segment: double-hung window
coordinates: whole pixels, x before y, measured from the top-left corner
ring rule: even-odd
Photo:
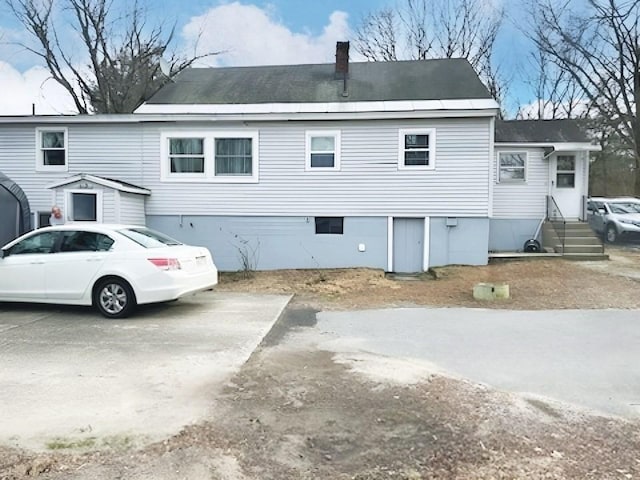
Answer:
[[[169,138],[169,151],[170,173],[193,173],[200,174],[205,172],[204,138],[186,138]]]
[[[48,127],[46,128],[36,128],[36,140],[37,150],[36,154],[37,160],[36,170],[41,171],[68,171],[67,158],[67,128]]]
[[[308,171],[325,171],[340,170],[340,131],[318,131],[306,131],[306,150],[305,169]]]
[[[398,168],[402,170],[430,170],[435,168],[435,129],[401,129],[399,132],[399,149]]]
[[[498,159],[499,166],[498,171],[498,182],[501,183],[522,183],[526,181],[526,174],[527,152],[498,152]]]
[[[253,170],[253,143],[252,138],[215,138],[215,175],[234,176],[252,176]]]
[[[166,131],[161,134],[161,180],[169,182],[217,182],[250,183],[258,181],[258,131],[211,131]]]

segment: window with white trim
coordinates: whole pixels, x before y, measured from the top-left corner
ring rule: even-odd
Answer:
[[[170,173],[204,173],[204,138],[186,138],[169,138],[169,151]]]
[[[251,176],[253,168],[252,142],[252,138],[215,138],[215,175],[240,176]]]
[[[258,131],[238,131],[167,131],[161,133],[161,180],[171,182],[217,182],[250,183],[258,181]]]
[[[305,169],[308,171],[328,171],[340,169],[340,131],[306,131],[306,150]]]
[[[398,168],[409,170],[429,170],[435,168],[435,129],[401,129],[399,132],[399,149]]]
[[[498,183],[524,183],[526,179],[527,152],[498,152]]]
[[[83,189],[74,189],[72,190],[65,190],[65,206],[63,212],[66,220],[74,222],[82,221],[91,222],[103,222],[103,194],[102,190]]]
[[[36,170],[41,171],[68,171],[67,159],[68,155],[67,148],[67,129],[57,127],[45,128],[41,127],[36,129],[36,142],[37,148],[36,157],[37,159]]]

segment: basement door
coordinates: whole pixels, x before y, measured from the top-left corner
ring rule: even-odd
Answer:
[[[423,271],[424,235],[424,226],[425,222],[424,218],[393,218],[393,271],[397,273],[414,273]]]

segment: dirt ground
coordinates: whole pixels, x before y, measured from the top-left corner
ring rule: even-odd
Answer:
[[[239,273],[222,275],[220,290],[280,293],[296,293],[293,301],[276,334],[268,338],[220,394],[211,397],[213,416],[202,423],[185,427],[180,433],[164,441],[138,448],[124,445],[101,450],[66,449],[46,452],[33,452],[0,447],[0,479],[184,479],[237,480],[300,479],[598,479],[627,479],[640,478],[640,425],[636,422],[589,414],[549,401],[527,399],[483,386],[435,375],[414,383],[401,383],[393,377],[373,379],[337,361],[330,352],[315,349],[310,327],[315,310],[417,305],[523,309],[576,308],[640,308],[640,249],[619,247],[609,248],[610,262],[570,262],[559,259],[494,263],[485,267],[447,267],[415,280],[392,280],[375,270],[286,271],[254,273],[250,279]],[[512,298],[499,302],[476,302],[470,294],[476,282],[507,282]],[[390,372],[405,366],[384,358]]]

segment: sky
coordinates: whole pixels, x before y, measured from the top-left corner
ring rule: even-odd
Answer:
[[[329,63],[335,60],[335,45],[337,41],[353,40],[353,32],[363,17],[368,13],[393,4],[394,0],[240,0],[236,1],[204,0],[185,0],[181,2],[162,0],[145,0],[150,24],[160,23],[168,29],[175,25],[174,49],[189,54],[219,51],[224,52],[202,61],[203,66],[235,66],[277,64]],[[63,89],[52,80],[39,58],[16,44],[30,42],[28,34],[7,10],[4,2],[0,0],[0,115],[27,115],[32,113],[32,104],[37,114],[74,113],[73,104]],[[496,47],[496,59],[509,82],[508,97],[503,108],[515,110],[518,104],[533,101],[526,85],[520,78],[523,67],[517,62],[526,56],[527,42],[509,9],[517,0],[486,0],[504,4],[508,14]],[[351,61],[362,60],[352,46]],[[73,31],[67,31],[68,37],[62,41],[72,41]]]

